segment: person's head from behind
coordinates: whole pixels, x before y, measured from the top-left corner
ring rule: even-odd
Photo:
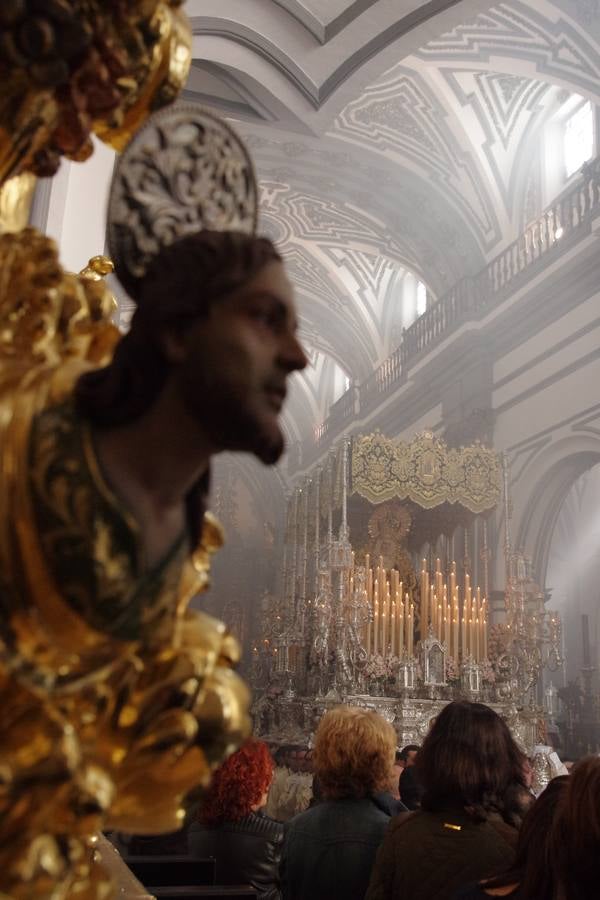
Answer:
[[[236,822],[266,805],[268,791],[273,777],[274,763],[266,743],[251,738],[221,766],[216,770],[209,788],[203,799],[199,811],[200,821],[209,826],[215,826],[225,822]]]
[[[551,834],[561,799],[566,791],[569,780],[568,776],[559,776],[551,781],[543,792],[531,806],[524,817],[519,831],[514,862],[507,871],[485,883],[486,890],[492,890],[519,884],[522,900],[553,900],[553,882],[551,860]]]
[[[362,798],[388,789],[395,754],[396,736],[393,727],[375,712],[350,706],[339,706],[325,713],[316,730],[313,762],[322,795],[325,799]]]
[[[415,744],[409,744],[402,748],[397,757],[401,763],[406,768],[415,765],[417,755],[420,749],[420,746]]]
[[[451,807],[464,809],[476,819],[485,819],[491,811],[499,812],[508,822],[514,821],[520,812],[518,792],[525,791],[523,777],[523,754],[514,741],[506,724],[497,713],[483,704],[464,701],[456,701],[447,705],[436,718],[417,756],[416,770],[424,789],[422,808],[433,811]]]
[[[136,289],[136,308],[129,333],[118,344],[112,364],[80,378],[76,393],[79,410],[99,428],[129,424],[147,412],[165,390],[196,424],[209,451],[242,450],[252,452],[266,463],[275,462],[283,450],[283,439],[278,419],[285,398],[287,375],[306,366],[306,358],[296,335],[297,324],[292,291],[278,252],[269,240],[236,232],[203,231],[182,238],[160,251]]]
[[[564,900],[587,900],[600,894],[600,757],[588,757],[577,763],[568,779],[567,787],[560,800],[552,832],[549,858],[551,862],[556,896]]]

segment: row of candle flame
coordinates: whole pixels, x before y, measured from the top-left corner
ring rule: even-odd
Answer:
[[[465,574],[462,592],[457,582],[456,563],[451,564],[448,581],[445,581],[440,559],[436,559],[436,568],[431,577],[427,569],[427,561],[423,558],[420,576],[420,627],[422,639],[430,635],[446,645],[448,654],[457,661],[469,657],[478,663],[488,657],[488,612],[486,598],[482,598],[480,588],[472,589],[469,574]],[[372,620],[365,628],[365,645],[368,654],[389,657],[414,656],[415,622],[415,604],[410,592],[405,591],[397,569],[385,570],[382,556],[376,568],[372,568],[370,557],[367,553],[365,560],[364,574],[360,573],[360,582],[372,611]],[[355,588],[357,569],[351,576],[350,586],[351,594]]]

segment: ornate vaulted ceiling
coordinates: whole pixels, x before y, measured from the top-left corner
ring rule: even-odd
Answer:
[[[541,141],[545,127],[573,92],[600,103],[600,3],[596,0],[567,0],[494,3],[391,0],[188,0],[187,9],[194,25],[194,59],[186,99],[210,104],[233,118],[252,149],[262,186],[262,228],[282,247],[298,294],[302,331],[314,364],[293,390],[285,427],[291,440],[303,438],[323,419],[343,377],[362,381],[400,342],[402,327],[409,324],[417,279],[436,297],[465,275],[474,273],[505,246],[548,201],[543,191]]]

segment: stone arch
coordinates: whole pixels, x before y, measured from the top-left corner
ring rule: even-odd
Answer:
[[[543,585],[547,570],[552,538],[557,519],[566,496],[571,487],[582,474],[600,462],[600,434],[572,436],[555,442],[540,452],[521,475],[513,489],[513,498],[522,483],[523,490],[518,503],[519,515],[513,519],[512,530],[515,548],[523,548],[532,559],[535,572]],[[533,477],[532,467],[536,469]]]

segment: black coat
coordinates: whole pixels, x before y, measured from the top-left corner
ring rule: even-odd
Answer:
[[[224,823],[217,827],[209,828],[198,823],[193,823],[188,832],[188,846],[190,855],[200,858],[212,857],[216,858],[216,883],[223,885],[232,884],[249,885],[255,889],[262,900],[280,900],[281,894],[280,890],[279,867],[283,837],[283,824],[260,813],[251,813],[235,823]]]
[[[409,810],[415,810],[420,808],[423,791],[422,786],[416,774],[414,765],[406,767],[400,775],[399,784],[399,791],[401,800]]]

